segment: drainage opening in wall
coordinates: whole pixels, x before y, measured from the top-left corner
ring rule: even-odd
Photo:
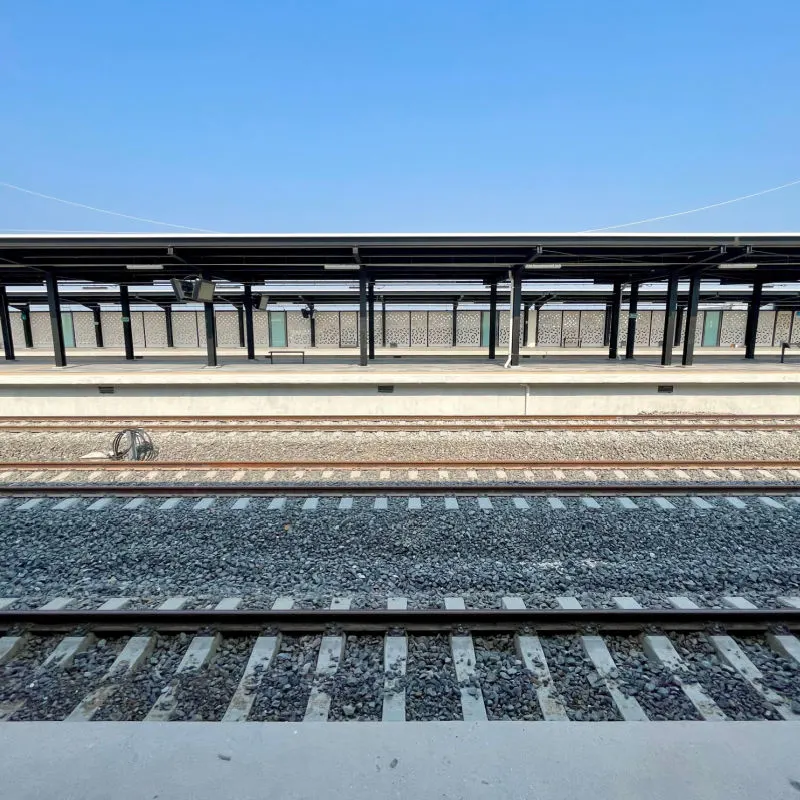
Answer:
[[[109,395],[115,393],[115,387],[108,385],[102,385],[98,386],[99,395]]]
[[[658,393],[674,393],[674,385],[658,385],[657,390]]]
[[[377,393],[394,393],[394,385],[377,385]]]

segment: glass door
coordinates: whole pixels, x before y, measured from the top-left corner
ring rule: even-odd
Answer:
[[[706,311],[704,317],[704,321],[702,341],[702,346],[707,347],[715,347],[719,345],[721,315],[721,311]]]
[[[62,312],[61,314],[64,343],[64,347],[75,347],[75,337],[72,312]]]
[[[481,311],[481,330],[480,343],[481,347],[488,347],[490,338],[490,312],[486,311]]]
[[[271,347],[287,347],[287,337],[286,312],[269,312],[269,335]]]

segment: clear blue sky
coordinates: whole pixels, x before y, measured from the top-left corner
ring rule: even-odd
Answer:
[[[164,221],[222,231],[570,231],[613,225],[728,199],[800,178],[800,4],[795,0],[511,0],[191,0],[8,0],[3,11],[1,181],[88,204]],[[800,185],[720,209],[624,230],[800,230]],[[0,229],[171,230],[72,208],[0,187]]]

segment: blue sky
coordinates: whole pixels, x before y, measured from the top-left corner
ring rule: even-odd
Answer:
[[[800,4],[795,0],[446,0],[234,0],[228,3],[199,0],[8,0],[3,15],[1,181],[83,203],[147,218],[220,231],[573,231],[614,225],[721,201],[800,178],[798,135],[800,128]],[[622,230],[799,230],[800,185],[714,210]],[[170,231],[165,228],[67,206],[0,187],[0,228]]]

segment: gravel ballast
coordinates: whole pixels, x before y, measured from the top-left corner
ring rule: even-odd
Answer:
[[[422,511],[405,511],[405,498],[390,498],[388,511],[374,511],[364,498],[356,498],[351,511],[337,511],[337,498],[321,498],[317,511],[302,511],[302,499],[290,499],[280,511],[269,511],[269,498],[254,499],[245,511],[231,511],[227,497],[205,511],[192,511],[189,499],[171,511],[159,511],[155,499],[132,511],[122,510],[120,501],[100,511],[88,511],[86,499],[66,512],[50,510],[53,501],[45,501],[41,510],[18,511],[6,505],[0,518],[0,597],[18,597],[31,606],[60,595],[94,603],[116,595],[148,599],[149,606],[170,595],[186,595],[199,607],[226,597],[242,597],[259,606],[270,605],[278,595],[290,595],[310,606],[325,606],[335,595],[352,597],[354,606],[384,607],[388,596],[407,596],[411,607],[433,607],[448,595],[463,596],[469,606],[498,607],[503,594],[521,596],[530,607],[550,606],[555,595],[576,595],[587,606],[608,605],[614,595],[633,595],[645,606],[665,605],[668,595],[688,595],[701,605],[717,605],[724,595],[743,595],[759,605],[775,605],[778,595],[800,595],[800,505],[790,503],[785,511],[773,510],[749,497],[746,510],[736,510],[716,498],[714,510],[698,510],[687,499],[673,498],[676,509],[662,512],[641,498],[639,510],[625,510],[612,498],[600,498],[601,509],[587,509],[578,499],[565,498],[566,509],[551,509],[544,498],[531,498],[531,508],[520,512],[505,498],[494,498],[494,511],[482,512],[474,498],[460,498],[458,511],[443,511],[441,499],[423,498]]]
[[[152,429],[151,433],[160,461],[246,461],[345,461],[530,460],[684,460],[705,461],[728,460],[790,460],[799,458],[798,434],[790,431],[704,431],[453,431],[365,432],[357,431],[177,432]],[[113,433],[108,431],[52,432],[9,432],[0,430],[0,461],[74,461],[92,452],[110,451]]]
[[[444,636],[418,636],[409,639],[406,681],[406,719],[410,721],[453,721],[462,719],[460,691],[453,664],[452,655],[448,638]]]

